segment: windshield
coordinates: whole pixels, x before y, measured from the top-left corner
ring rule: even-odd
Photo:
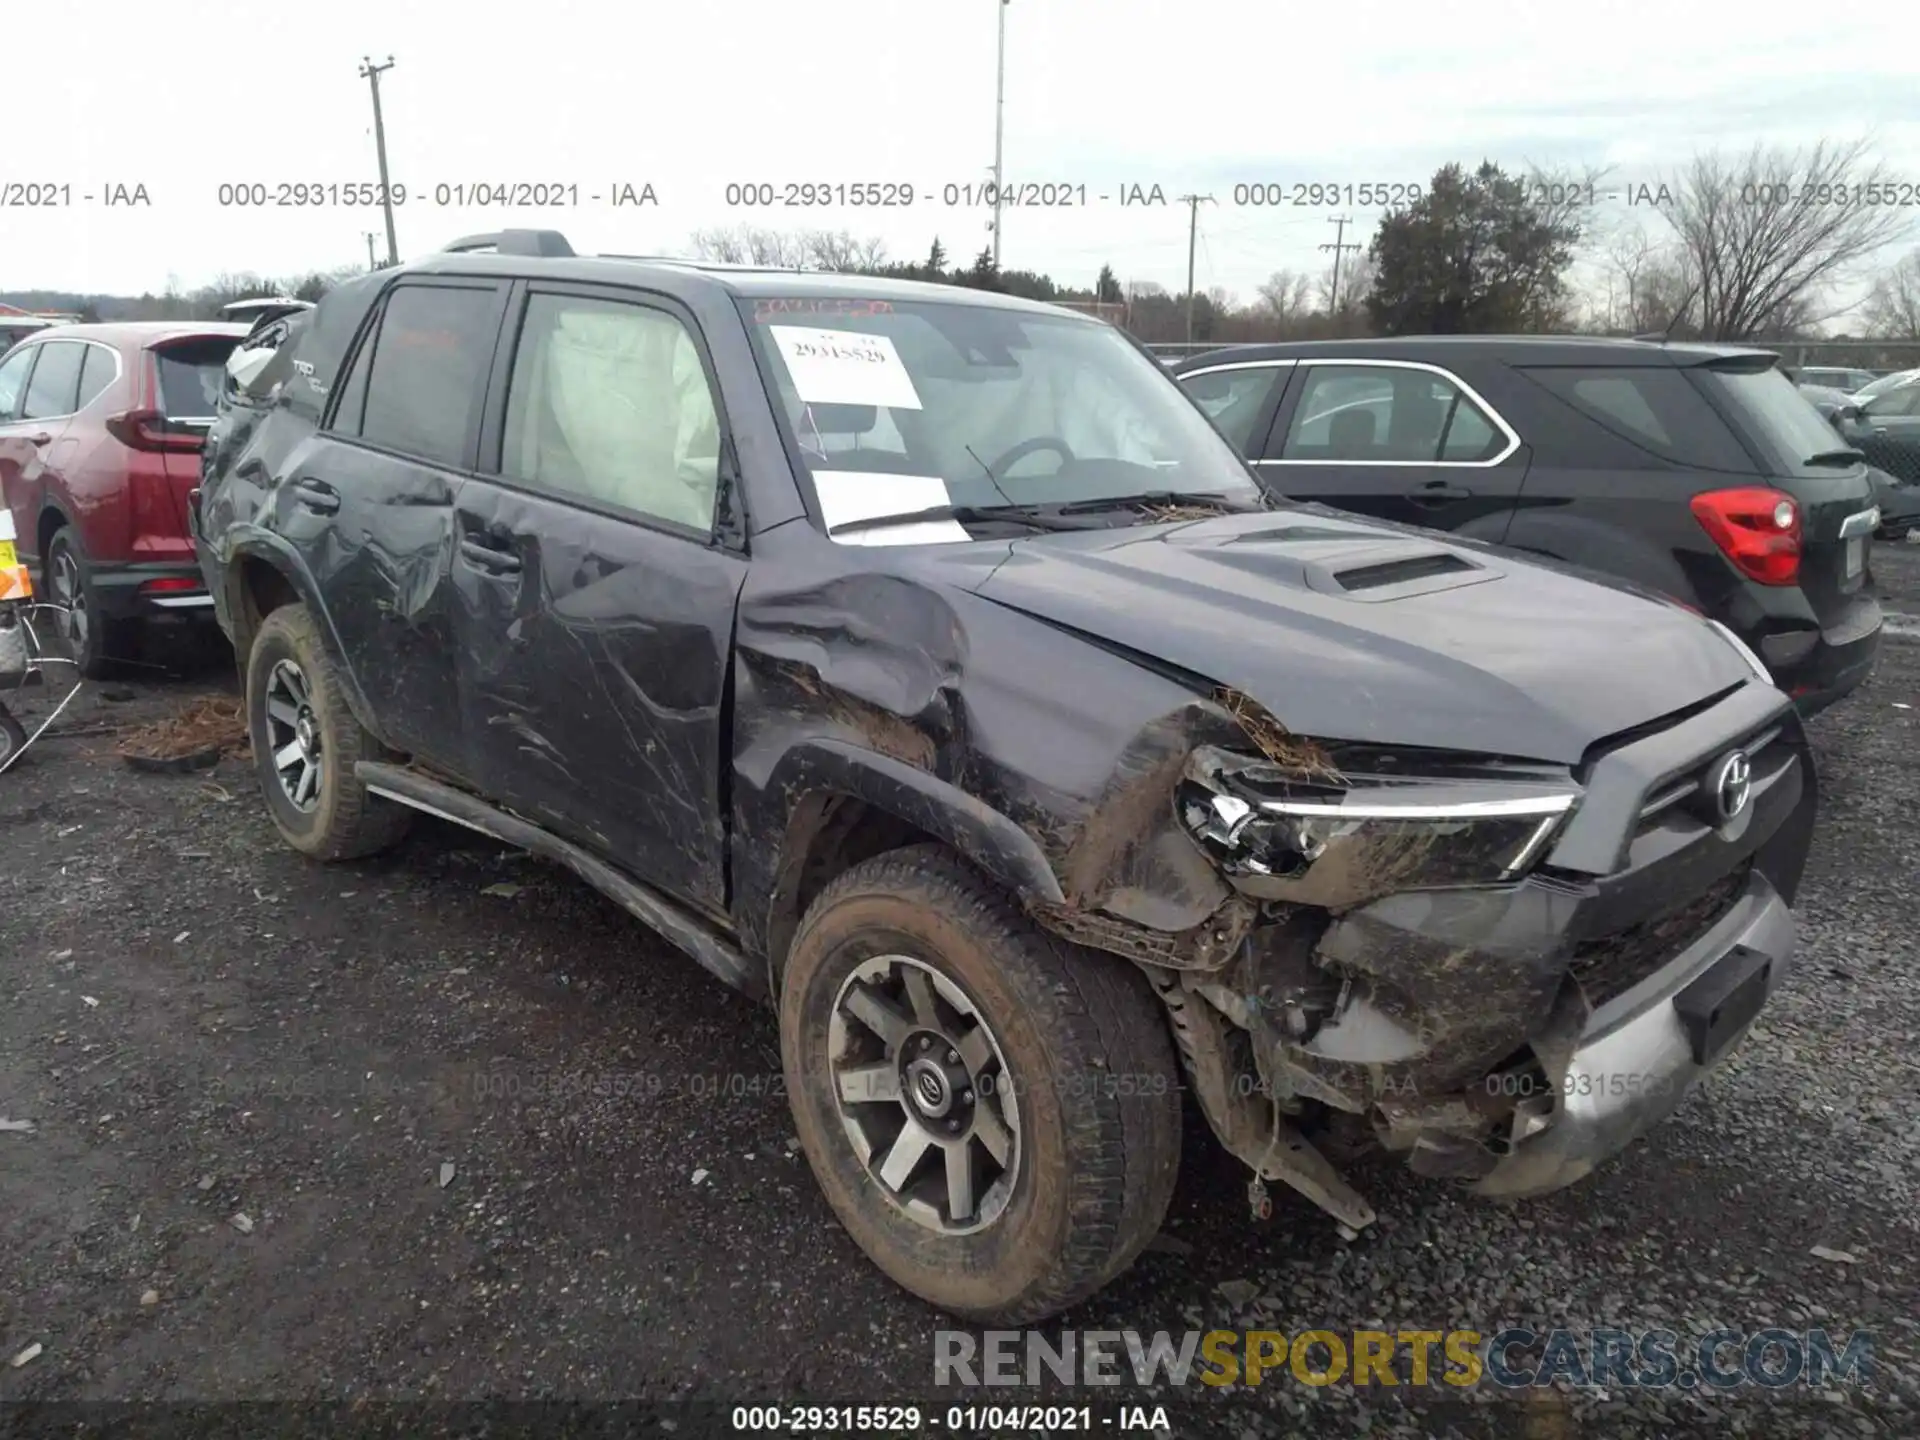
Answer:
[[[1809,458],[1846,448],[1846,444],[1808,400],[1780,370],[1724,370],[1708,366],[1700,373],[1730,403],[1740,424],[1761,447],[1770,471],[1784,475],[1819,473],[1819,467],[1807,467]]]
[[[762,298],[740,303],[829,527],[940,507],[1079,504],[1144,495],[1218,495],[1240,504],[1259,504],[1263,494],[1236,453],[1160,366],[1105,322],[964,303]]]
[[[1863,386],[1853,393],[1857,399],[1869,398],[1909,381],[1920,377],[1920,370],[1894,372],[1880,377]]]

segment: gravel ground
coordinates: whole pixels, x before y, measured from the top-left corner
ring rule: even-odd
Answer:
[[[792,1144],[771,1022],[562,872],[431,821],[390,857],[323,870],[277,844],[244,766],[173,778],[128,771],[98,728],[149,718],[232,682],[218,666],[75,701],[55,737],[0,780],[0,1115],[36,1128],[0,1134],[0,1361],[39,1344],[35,1359],[0,1371],[0,1399],[821,1398],[845,1402],[1006,1400],[1011,1392],[936,1393],[931,1381],[936,1314],[892,1288],[837,1229]],[[1489,1207],[1380,1166],[1363,1177],[1383,1219],[1352,1245],[1287,1194],[1265,1225],[1248,1221],[1244,1172],[1195,1131],[1167,1233],[1131,1273],[1064,1323],[1106,1330],[1580,1327],[1873,1331],[1875,1383],[1831,1392],[1654,1392],[1447,1396],[1271,1380],[1254,1391],[1125,1396],[1177,1405],[1175,1434],[1920,1434],[1916,1175],[1920,1175],[1920,1025],[1909,912],[1920,839],[1920,546],[1878,546],[1874,567],[1900,621],[1871,684],[1814,722],[1826,800],[1802,908],[1801,958],[1747,1046],[1646,1143],[1576,1190],[1514,1209]]]

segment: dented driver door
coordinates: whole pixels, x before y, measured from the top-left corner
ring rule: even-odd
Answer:
[[[464,719],[489,797],[615,862],[641,880],[696,906],[722,912],[725,902],[724,703],[737,598],[745,578],[746,558],[714,538],[722,435],[714,389],[690,319],[670,306],[555,285],[520,288],[495,372],[480,477],[467,481],[457,499],[454,581],[459,600]]]

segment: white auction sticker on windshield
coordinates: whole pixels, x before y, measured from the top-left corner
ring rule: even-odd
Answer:
[[[911,378],[890,337],[845,330],[771,325],[768,329],[779,348],[800,400],[804,403],[866,405],[915,410],[923,408]]]
[[[854,522],[911,514],[952,503],[945,481],[939,476],[815,470],[813,477],[825,525],[836,543],[862,545],[891,545],[957,543],[972,539],[964,527],[952,519],[879,525],[833,535],[833,528]]]

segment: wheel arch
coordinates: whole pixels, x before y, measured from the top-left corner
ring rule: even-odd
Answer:
[[[290,604],[303,604],[313,617],[339,679],[343,696],[357,721],[376,737],[380,734],[351,663],[311,575],[295,550],[276,536],[257,531],[237,538],[229,547],[222,571],[224,593],[219,598],[221,612],[226,618],[243,682],[252,644],[262,622],[274,610]]]
[[[816,736],[789,749],[771,774],[765,793],[787,797],[777,861],[768,878],[764,904],[744,907],[760,917],[760,935],[747,937],[764,950],[775,992],[787,952],[808,905],[838,874],[875,855],[931,840],[945,845],[1019,903],[1062,904],[1061,884],[1036,841],[1012,820],[956,786],[909,764],[844,741]]]

